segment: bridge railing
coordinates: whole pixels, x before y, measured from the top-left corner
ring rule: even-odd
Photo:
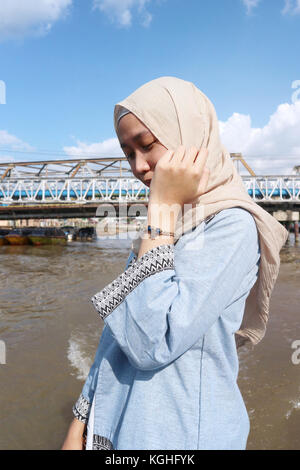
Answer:
[[[147,202],[149,194],[149,188],[135,178],[121,177],[101,177],[43,178],[29,177],[27,178],[6,178],[0,182],[0,204],[5,205],[20,203],[21,204],[62,203],[79,203],[121,201],[132,202],[143,200]],[[255,201],[300,202],[300,175],[271,175],[267,176],[241,176],[247,192]]]
[[[274,200],[287,202],[288,201],[295,202],[300,201],[300,175],[289,175],[285,176],[279,175],[270,175],[268,176],[242,176],[242,180],[249,195],[256,201],[270,201]]]

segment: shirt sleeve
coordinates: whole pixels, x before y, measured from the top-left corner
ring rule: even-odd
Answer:
[[[160,245],[147,252],[105,288],[90,299],[132,365],[138,369],[147,370],[160,368],[173,361],[193,346],[209,329],[217,320],[229,304],[242,282],[244,277],[251,271],[258,260],[258,235],[255,222],[250,213],[244,210],[231,212],[227,210],[222,212],[210,222],[203,234],[200,230],[195,230],[195,237],[191,243],[183,243],[178,251],[174,245]]]
[[[97,383],[100,362],[99,360],[101,352],[101,345],[103,337],[105,333],[103,329],[99,344],[96,353],[95,358],[83,387],[81,393],[76,402],[72,407],[72,411],[75,418],[84,423],[88,422],[89,415]]]
[[[106,334],[105,330],[106,326],[104,323],[104,326],[93,363],[89,371],[89,373],[84,384],[81,392],[76,402],[72,408],[73,415],[80,421],[84,423],[87,423],[95,391],[97,384],[100,362],[100,357],[102,353],[102,343]],[[134,262],[135,256],[133,252],[131,251],[127,260],[125,270]]]

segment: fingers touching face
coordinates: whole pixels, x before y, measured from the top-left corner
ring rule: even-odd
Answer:
[[[166,153],[167,149],[153,134],[132,112],[122,117],[119,122],[117,129],[117,133],[121,148],[127,158],[133,173],[136,177],[149,187],[157,163]],[[169,160],[175,163],[181,161],[181,162],[193,164],[198,167],[199,171],[203,170],[207,160],[208,152],[206,148],[198,149],[194,147],[185,148],[182,144],[175,152],[170,152]]]

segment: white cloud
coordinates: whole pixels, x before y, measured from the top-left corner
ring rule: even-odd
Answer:
[[[247,10],[247,14],[251,14],[252,10],[256,7],[257,7],[260,1],[261,0],[242,0],[244,5],[246,6]]]
[[[139,16],[142,24],[145,27],[149,26],[152,20],[152,15],[147,11],[146,6],[151,0],[94,0],[93,8],[97,9],[106,14],[107,14],[111,21],[122,27],[128,27],[132,25],[132,20],[133,10],[137,10]]]
[[[117,138],[113,138],[102,141],[104,142],[99,142],[88,144],[84,142],[77,140],[77,146],[65,146],[63,149],[67,155],[74,158],[79,157],[87,158],[98,157],[123,157],[124,155],[120,147],[119,142]]]
[[[78,158],[83,158],[88,159],[97,158],[124,157],[124,154],[120,146],[119,142],[117,138],[112,138],[99,142],[91,143],[89,144],[78,140],[76,146],[65,146],[63,149],[68,157],[71,159]],[[126,161],[122,161],[122,168],[125,169],[125,168],[130,169],[130,164]],[[100,165],[97,169],[101,169]],[[118,167],[118,165],[115,166]]]
[[[21,38],[28,35],[38,36],[47,34],[51,29],[54,23],[67,14],[70,6],[72,5],[72,0],[1,0],[0,11],[0,41],[7,39],[17,38]]]
[[[33,147],[28,144],[17,137],[9,133],[5,130],[0,130],[0,161],[5,162],[19,160],[19,157],[16,157],[19,151],[25,151],[25,152],[34,150]],[[13,151],[17,151],[16,154],[10,152]]]
[[[28,144],[17,137],[11,134],[10,134],[5,130],[0,130],[0,150],[1,152],[1,147],[9,148],[13,150],[32,150],[33,148]]]
[[[282,9],[282,14],[286,14],[289,13],[293,15],[296,14],[300,13],[300,0],[285,0],[285,4],[283,10]]]
[[[240,114],[236,112],[225,122],[219,121],[221,140],[230,153],[242,153],[246,161],[257,175],[262,174],[292,174],[294,165],[300,165],[300,99],[292,104],[286,103],[279,105],[275,113],[271,115],[268,123],[263,128],[256,128],[252,127],[251,116]],[[112,138],[104,141],[89,144],[81,141],[77,141],[75,146],[64,147],[65,153],[71,158],[113,157],[124,156],[117,138]],[[241,174],[248,174],[247,170],[240,165]]]
[[[300,98],[294,103],[284,103],[279,105],[276,110],[270,117],[268,122],[264,127],[258,128],[252,127],[251,116],[234,112],[226,122],[219,121],[221,140],[225,147],[232,153],[242,153],[245,159],[256,174],[291,174],[294,166],[300,165]],[[78,140],[74,146],[64,146],[65,158],[124,157],[117,138],[112,138],[100,142],[88,143]],[[30,145],[4,130],[0,130],[0,161],[44,159],[51,158],[47,156],[31,157],[26,157],[18,151],[28,152],[35,150]],[[240,168],[242,175],[247,173],[240,164]],[[17,150],[15,154],[6,150]]]
[[[300,0],[284,0],[284,7],[281,12],[282,14],[286,14],[288,13],[293,15],[298,14],[300,13]],[[245,6],[247,10],[247,14],[249,15],[252,13],[253,9],[257,7],[261,0],[242,0],[242,1]]]
[[[292,174],[293,166],[300,165],[300,99],[293,104],[286,103],[279,105],[275,113],[271,116],[267,125],[261,128],[253,128],[251,124],[251,116],[235,113],[225,122],[219,121],[221,138],[223,144],[231,153],[242,153],[246,160],[256,174]]]

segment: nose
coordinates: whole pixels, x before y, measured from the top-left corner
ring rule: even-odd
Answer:
[[[150,170],[150,166],[145,155],[141,154],[138,152],[136,153],[135,162],[135,170],[138,175],[142,175]]]

